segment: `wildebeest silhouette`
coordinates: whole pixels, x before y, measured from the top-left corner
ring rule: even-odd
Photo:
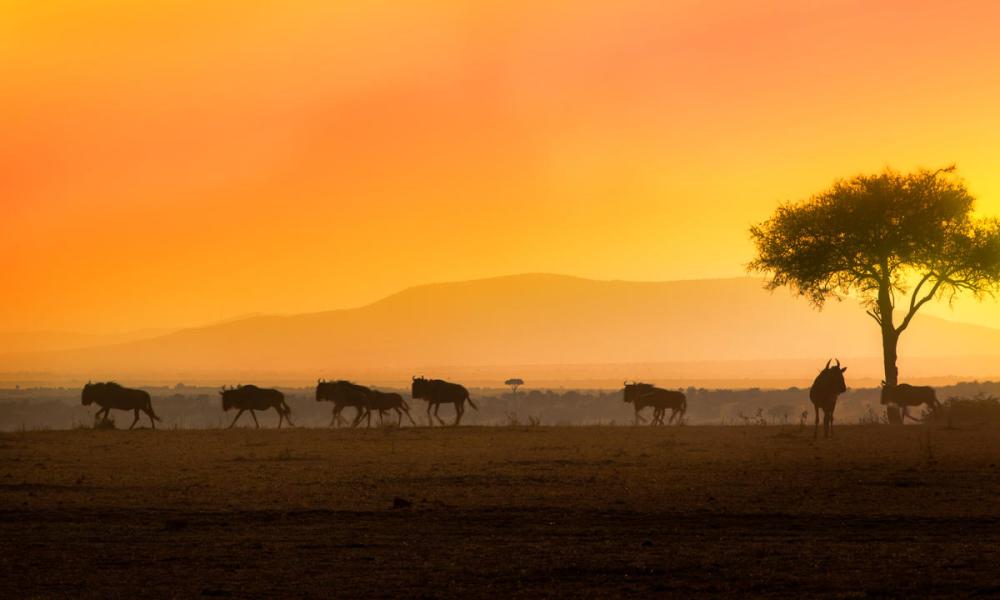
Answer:
[[[935,391],[931,386],[915,386],[908,384],[900,384],[893,386],[887,386],[885,381],[881,381],[881,405],[892,404],[900,407],[903,419],[909,418],[914,421],[921,421],[909,415],[907,408],[926,405],[929,411],[937,411],[940,407]]]
[[[266,388],[260,388],[254,385],[238,385],[240,386],[228,388],[224,387],[220,390],[224,412],[234,408],[240,410],[228,428],[232,428],[243,413],[249,410],[257,428],[259,428],[259,423],[256,418],[255,411],[259,410],[263,411],[273,408],[279,415],[278,429],[280,429],[283,420],[287,420],[290,426],[294,426],[290,418],[291,411],[285,400],[284,394],[278,390]]]
[[[651,425],[663,425],[663,418],[667,408],[672,410],[671,416],[666,423],[671,424],[677,416],[677,423],[680,424],[686,409],[686,397],[682,392],[663,389],[656,387],[651,384],[634,382],[630,384],[625,381],[624,386],[623,402],[633,403],[635,412],[635,423],[646,420],[640,416],[640,412],[647,407],[652,407],[654,411],[653,418]]]
[[[82,391],[82,404],[87,406],[93,403],[97,404],[102,408],[95,415],[95,422],[103,412],[102,422],[107,420],[110,409],[121,410],[134,410],[134,419],[129,429],[133,428],[138,420],[140,411],[144,412],[149,416],[152,428],[155,429],[155,421],[161,420],[153,411],[150,395],[144,390],[126,388],[113,381],[99,383],[86,383]]]
[[[330,426],[339,425],[347,421],[340,414],[345,407],[354,407],[357,411],[354,419],[351,423],[351,427],[356,427],[364,416],[369,404],[369,388],[345,380],[329,381],[319,380],[316,389],[316,401],[330,401],[334,403]]]
[[[371,420],[371,410],[377,410],[380,414],[380,424],[384,414],[390,410],[395,410],[398,417],[397,425],[402,426],[402,417],[404,412],[414,426],[416,424],[409,411],[409,406],[400,394],[369,389],[368,399],[368,403],[365,409],[365,416],[367,416],[369,427]]]
[[[479,409],[472,401],[468,391],[464,386],[438,379],[429,379],[414,376],[412,380],[411,392],[414,399],[424,399],[427,403],[428,424],[433,425],[431,409],[434,408],[433,416],[442,425],[446,425],[437,413],[441,404],[452,403],[457,411],[454,426],[458,426],[464,413],[464,404],[466,400],[475,410]]]
[[[836,366],[831,366],[832,358],[826,364],[823,370],[818,374],[811,387],[809,397],[814,406],[815,417],[814,438],[818,438],[819,420],[819,410],[822,409],[824,414],[824,437],[832,436],[833,417],[838,395],[847,390],[843,374],[848,367],[841,368],[839,359],[836,359]]]

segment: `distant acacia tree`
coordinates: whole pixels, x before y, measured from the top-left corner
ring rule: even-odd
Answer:
[[[851,294],[858,296],[867,313],[880,327],[883,350],[885,382],[891,386],[898,383],[897,341],[920,308],[933,299],[952,299],[963,291],[979,299],[1000,289],[1000,225],[995,218],[973,217],[974,199],[951,167],[935,170],[920,170],[905,174],[888,169],[877,175],[860,175],[834,183],[833,187],[807,200],[780,205],[770,219],[749,229],[758,253],[747,269],[769,275],[768,289],[788,286],[820,309],[829,297]]]
[[[517,378],[513,378],[505,381],[504,384],[511,387],[514,394],[516,394],[518,387],[524,385],[524,380]]]

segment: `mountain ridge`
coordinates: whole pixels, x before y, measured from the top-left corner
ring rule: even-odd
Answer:
[[[766,291],[761,279],[737,278],[644,282],[588,279],[541,272],[414,286],[359,307],[289,315],[263,315],[179,330],[158,337],[84,349],[12,354],[2,356],[3,370],[47,370],[104,373],[182,371],[221,372],[235,368],[273,372],[312,370],[325,373],[363,369],[405,370],[428,365],[460,365],[465,367],[536,364],[566,365],[814,359],[831,356],[875,356],[880,350],[877,328],[853,300],[832,301],[820,312],[786,290]],[[901,368],[914,356],[1000,355],[1000,330],[919,314],[900,343]]]

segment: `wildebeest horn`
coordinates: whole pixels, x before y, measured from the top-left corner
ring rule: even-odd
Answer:
[[[839,358],[837,358],[835,359],[836,363],[836,365],[839,369],[840,365],[841,367],[840,363]]]
[[[830,365],[832,361],[832,359],[830,359],[826,364],[825,368],[823,369],[829,369]]]

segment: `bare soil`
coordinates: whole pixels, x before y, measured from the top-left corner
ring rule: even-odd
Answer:
[[[799,427],[558,427],[335,430],[67,431],[0,434],[0,596],[36,597],[258,597],[647,596],[932,596],[1000,596],[1000,430],[872,426],[838,426],[835,439],[817,441]]]

